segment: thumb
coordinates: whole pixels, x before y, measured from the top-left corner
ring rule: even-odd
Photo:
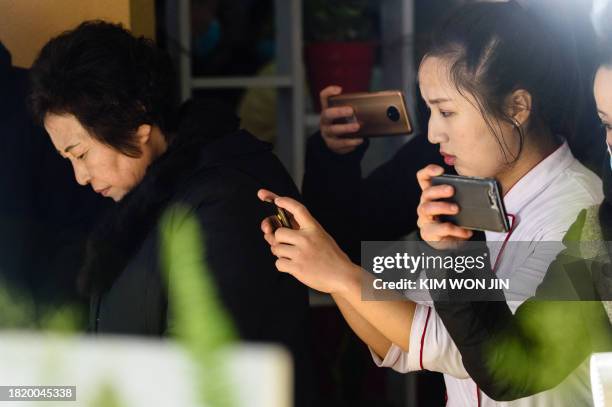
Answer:
[[[278,206],[286,210],[292,214],[296,222],[300,225],[300,229],[303,229],[313,227],[317,227],[318,223],[303,204],[291,198],[287,197],[279,197],[274,200],[274,203]]]
[[[278,195],[273,192],[270,191],[265,189],[259,189],[257,193],[258,198],[262,201],[271,203],[275,200],[274,199],[278,198]]]

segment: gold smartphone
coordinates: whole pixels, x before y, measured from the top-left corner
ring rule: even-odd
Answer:
[[[350,138],[373,137],[410,134],[413,130],[403,94],[403,92],[396,90],[388,90],[386,91],[343,94],[333,96],[328,99],[328,103],[330,107],[350,106],[355,111],[352,117],[339,120],[338,123],[345,123],[358,122],[361,128],[356,132],[342,136]]]
[[[292,229],[292,224],[291,226],[290,218],[285,210],[281,208],[275,204],[271,201],[266,201],[275,207],[276,212],[274,215],[272,225],[275,230],[281,227],[284,227]]]
[[[290,222],[289,217],[284,209],[279,207],[275,205],[276,206],[276,210],[277,212],[275,216],[279,223],[282,227],[290,228],[291,230],[292,226]]]

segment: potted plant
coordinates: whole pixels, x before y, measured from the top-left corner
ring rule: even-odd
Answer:
[[[369,87],[374,58],[374,43],[372,39],[373,26],[372,17],[369,11],[369,0],[304,0],[304,24],[306,45],[304,54],[307,76],[316,110],[320,111],[319,93],[325,87],[333,84],[341,86],[344,93],[366,91]]]

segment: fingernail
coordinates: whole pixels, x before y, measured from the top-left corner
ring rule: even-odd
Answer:
[[[458,211],[459,209],[457,205],[452,205],[451,208],[453,211]]]

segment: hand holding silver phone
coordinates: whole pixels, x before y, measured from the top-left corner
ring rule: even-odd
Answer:
[[[492,178],[471,177],[450,175],[443,175],[432,178],[432,185],[451,185],[454,189],[454,197],[442,200],[456,203],[459,207],[460,212],[456,215],[443,215],[439,217],[443,221],[447,221],[467,229],[500,232],[508,232],[510,227],[507,214],[505,209],[498,182]]]

